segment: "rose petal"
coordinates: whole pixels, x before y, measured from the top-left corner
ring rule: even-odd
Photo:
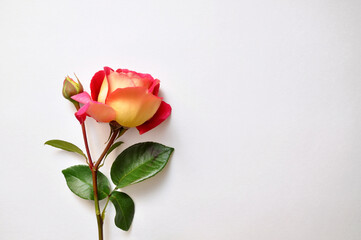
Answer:
[[[86,92],[81,92],[83,93],[80,93],[71,97],[74,100],[80,103],[85,104],[89,103],[91,100],[91,99],[90,95]]]
[[[88,102],[87,104],[83,106],[75,113],[75,117],[77,118],[81,125],[85,120],[87,115],[86,111],[87,111],[90,104]]]
[[[104,68],[105,75],[107,75],[111,73],[109,72],[114,72],[114,70],[112,68],[108,67],[104,67],[103,70]]]
[[[158,96],[160,85],[160,81],[157,79],[155,79],[152,84],[149,88],[149,92],[153,93],[155,96]]]
[[[144,87],[148,89],[151,84],[152,84],[153,80],[153,79],[149,74],[147,75],[144,74],[142,78],[138,73],[131,71],[130,70],[127,74],[127,75],[132,81],[135,87]]]
[[[91,81],[90,87],[91,89],[91,95],[93,100],[96,101],[98,98],[99,93],[104,79],[105,79],[105,72],[103,70],[96,72]]]
[[[164,121],[165,120],[166,120],[171,113],[172,109],[170,105],[163,101],[162,101],[160,106],[155,114],[151,119],[147,121],[143,124],[137,127],[138,130],[140,134],[142,134],[154,128]]]
[[[99,122],[111,122],[109,121],[115,120],[116,113],[114,110],[114,109],[107,105],[93,101],[89,103],[89,106],[87,110],[87,114]]]
[[[109,87],[108,96],[117,89],[120,88],[135,87],[135,85],[133,81],[129,78],[127,74],[115,72],[113,71],[109,71],[107,75],[106,75],[108,82]],[[103,84],[105,84],[104,81]]]
[[[149,74],[138,73],[134,71],[131,71],[127,69],[118,69],[115,71],[121,75],[127,76],[133,83],[135,88],[136,87],[144,87],[148,89],[152,88],[151,87],[156,85],[159,81],[160,80],[155,79]]]
[[[151,118],[157,111],[161,103],[162,99],[148,92],[147,88],[141,87],[134,87],[130,88],[117,89],[109,95],[105,103],[110,106],[115,110],[116,114],[116,121],[121,125],[125,127],[135,127],[140,125]]]
[[[109,91],[107,90],[109,89],[108,86],[108,81],[106,77],[105,77],[103,81],[100,89],[99,92],[98,98],[96,100],[101,103],[105,103],[105,101]]]

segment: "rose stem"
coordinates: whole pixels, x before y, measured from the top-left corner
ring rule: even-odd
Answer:
[[[84,141],[87,153],[89,160],[89,166],[91,170],[92,174],[93,185],[94,199],[96,216],[97,220],[98,230],[99,240],[103,240],[103,221],[101,213],[100,214],[99,201],[97,183],[97,174],[99,167],[100,164],[104,157],[116,138],[119,132],[119,130],[114,131],[112,136],[100,157],[99,158],[95,165],[94,164],[91,159],[86,133],[85,125],[86,124],[82,123],[82,128]]]
[[[82,128],[83,138],[87,154],[89,160],[88,163],[92,173],[93,187],[94,194],[95,208],[97,218],[98,232],[99,236],[99,240],[103,240],[103,234],[102,223],[101,219],[98,218],[99,208],[99,204],[97,188],[97,175],[96,171],[94,171],[93,167],[93,163],[91,157],[88,144],[87,136],[86,131],[85,124],[84,122],[81,124]]]
[[[94,195],[95,210],[96,214],[98,229],[99,240],[103,240],[103,221],[100,214],[99,203],[98,193],[97,184],[97,172],[96,170],[92,170],[93,187]]]
[[[81,125],[82,127],[83,138],[87,154],[88,158],[88,163],[91,170],[93,166],[93,164],[91,156],[89,149],[87,138],[86,130],[84,121]]]
[[[114,130],[112,136],[104,150],[98,160],[94,166],[94,169],[98,170],[100,164],[103,159],[108,151],[110,147],[111,147],[115,140],[120,130],[121,129],[116,129],[118,130]]]

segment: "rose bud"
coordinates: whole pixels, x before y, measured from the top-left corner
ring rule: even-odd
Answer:
[[[125,69],[119,69],[115,71],[105,66],[104,69],[96,73],[91,80],[91,97],[86,91],[71,98],[85,105],[75,115],[81,123],[88,115],[99,122],[108,122],[115,121],[120,125],[126,128],[136,127],[140,134],[147,132],[167,119],[171,112],[171,106],[165,102],[158,95],[160,83],[159,79],[154,79],[151,75],[139,73]]]
[[[77,79],[78,83],[68,76],[64,79],[62,92],[63,96],[74,104],[77,109],[79,109],[79,103],[71,98],[73,96],[83,92],[83,87],[79,80],[78,81]]]

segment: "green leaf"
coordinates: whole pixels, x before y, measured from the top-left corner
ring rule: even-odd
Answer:
[[[106,154],[105,157],[106,157],[114,150],[122,144],[124,142],[119,141],[119,142],[114,143],[109,149]]]
[[[128,195],[123,192],[119,192],[115,191],[110,195],[110,200],[113,204],[116,210],[115,223],[116,226],[121,229],[125,231],[129,230],[130,227],[134,216],[135,209],[133,200]]]
[[[88,165],[76,165],[63,170],[62,172],[66,180],[68,186],[71,191],[78,196],[84,199],[90,200],[94,200],[93,182],[92,177],[92,173]],[[97,174],[97,178],[98,194],[99,200],[106,198],[110,193],[110,183],[105,175],[98,171]]]
[[[137,183],[149,178],[155,175],[163,169],[167,163],[170,156],[174,149],[163,145],[158,143],[150,142],[146,142],[142,143],[139,143],[132,146],[123,151],[116,159],[113,163],[111,170],[111,178],[114,184],[119,188],[127,186],[131,184]]]
[[[61,140],[50,140],[48,141],[43,144],[48,145],[49,145],[57,148],[71,152],[74,152],[79,154],[87,158],[86,156],[80,148],[73,144],[69,142]]]

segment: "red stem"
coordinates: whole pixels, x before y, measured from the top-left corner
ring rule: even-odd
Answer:
[[[99,203],[98,191],[97,182],[97,173],[101,162],[105,156],[107,152],[114,142],[119,132],[119,129],[114,131],[111,138],[108,143],[103,152],[94,166],[94,164],[91,158],[86,131],[85,124],[84,122],[80,125],[82,126],[82,130],[84,142],[88,158],[88,163],[92,173],[93,186],[94,198],[95,209],[97,221],[98,229],[99,240],[103,240],[103,220],[100,212]]]
[[[119,132],[119,130],[115,130],[112,135],[112,136],[103,152],[102,153],[97,162],[95,163],[94,168],[96,170],[98,170],[100,164],[103,159],[108,151],[110,147],[111,147],[115,140]]]
[[[89,166],[91,170],[93,168],[93,164],[89,148],[88,143],[86,131],[85,124],[84,122],[81,124],[82,128],[83,138],[87,154],[88,158]]]

